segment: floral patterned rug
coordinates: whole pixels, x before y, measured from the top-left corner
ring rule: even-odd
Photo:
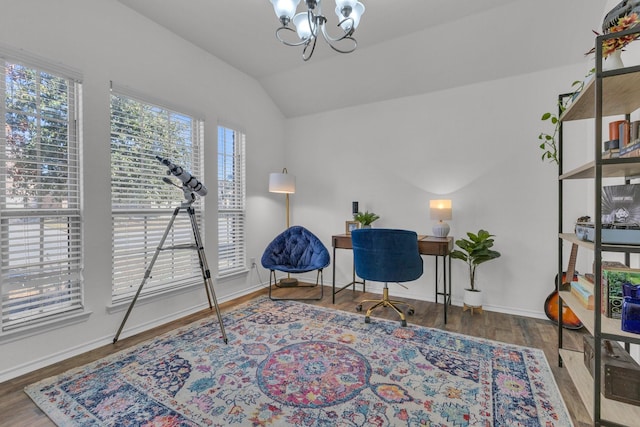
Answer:
[[[572,426],[571,421],[542,350],[505,344],[413,325],[401,328],[400,323],[373,318],[371,324],[364,324],[363,316],[289,301],[273,301],[260,297],[223,314],[229,344],[224,344],[215,317],[200,321],[95,362],[29,386],[24,390],[54,422],[61,426],[416,426]]]

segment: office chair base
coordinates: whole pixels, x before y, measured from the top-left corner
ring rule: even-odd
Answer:
[[[389,299],[388,289],[385,283],[385,287],[383,290],[383,296],[382,300],[373,300],[369,299],[361,301],[356,307],[356,311],[361,312],[363,307],[363,303],[372,302],[376,303],[368,309],[365,315],[365,323],[370,323],[370,316],[373,310],[379,307],[391,307],[400,317],[402,326],[407,326],[407,323],[405,315],[398,305],[404,305],[408,307],[407,314],[412,316],[415,312],[415,309],[409,303],[402,301]]]

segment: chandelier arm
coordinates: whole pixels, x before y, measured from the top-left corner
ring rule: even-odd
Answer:
[[[347,32],[342,36],[337,38],[333,38],[328,35],[324,26],[322,28],[322,33],[323,37],[329,46],[336,52],[346,54],[355,51],[357,47],[357,43],[356,39],[351,36],[353,33],[353,29]],[[345,40],[350,40],[354,45],[349,49],[342,49],[335,46],[334,43],[339,42]],[[352,18],[347,18],[344,20]],[[340,24],[337,25],[340,26]]]
[[[297,32],[291,28],[286,26],[282,26],[277,29],[275,33],[277,39],[282,43],[288,46],[294,46],[292,47],[300,46],[304,44],[308,43],[308,40],[301,40],[300,42],[292,43],[285,40],[280,36],[280,31],[285,30],[296,33],[294,32]]]
[[[353,19],[348,17],[339,22],[336,26],[341,28],[342,24],[347,21],[352,21],[352,26],[348,32],[343,30],[343,34],[340,36],[335,38],[330,36],[327,31],[324,25],[321,28],[324,39],[329,43],[333,42],[337,42],[347,38],[353,38],[351,37],[355,31],[353,27]]]
[[[305,62],[309,60],[312,56],[314,52],[316,44],[317,38],[318,37],[314,37],[312,40],[308,40],[304,48],[303,52],[302,57]],[[306,53],[308,48],[311,43],[311,50],[307,57]]]
[[[353,43],[353,47],[350,49],[345,50],[337,48],[338,47],[334,46],[333,42],[327,41],[327,44],[335,51],[339,53],[346,54],[351,53],[355,51],[357,47],[357,42],[355,38],[351,37],[343,37],[337,40],[349,40]]]

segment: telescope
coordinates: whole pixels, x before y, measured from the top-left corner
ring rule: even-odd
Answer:
[[[201,182],[182,167],[176,165],[169,160],[156,155],[156,159],[169,168],[168,173],[172,174],[182,181],[184,190],[185,188],[197,194],[202,197],[206,196],[208,191],[202,182]],[[165,181],[166,178],[162,180]]]

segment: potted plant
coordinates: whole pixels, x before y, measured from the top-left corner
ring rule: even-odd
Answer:
[[[356,213],[354,216],[354,220],[360,223],[362,228],[370,228],[372,223],[381,217],[378,216],[378,215],[372,212],[365,211],[364,213],[360,212]]]
[[[541,117],[541,121],[549,121],[553,127],[552,133],[541,132],[538,136],[540,143],[539,148],[543,150],[542,159],[558,164],[558,155],[557,138],[561,124],[560,117],[568,107],[569,103],[575,99],[582,91],[587,81],[596,72],[594,67],[585,76],[584,80],[578,80],[571,83],[574,90],[566,94],[560,96],[557,103],[558,109],[558,114],[550,112],[545,112]]]
[[[482,229],[476,234],[469,232],[467,233],[468,239],[459,239],[454,243],[461,249],[456,249],[451,252],[450,257],[465,261],[468,265],[469,271],[470,288],[465,289],[464,303],[465,307],[476,308],[481,307],[482,303],[482,298],[481,291],[475,288],[476,270],[477,266],[483,263],[497,258],[502,255],[498,252],[492,249],[494,242],[493,235]]]

